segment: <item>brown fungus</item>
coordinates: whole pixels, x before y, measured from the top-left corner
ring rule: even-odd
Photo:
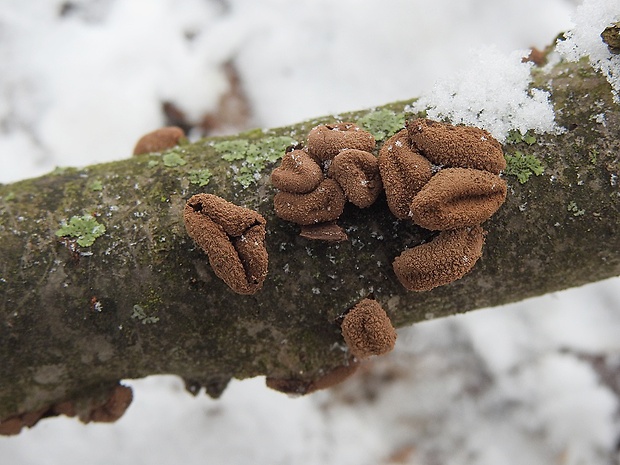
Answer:
[[[321,162],[332,160],[342,149],[356,149],[371,152],[375,147],[376,142],[374,136],[370,133],[361,129],[353,123],[347,122],[327,125],[321,125],[312,129],[308,135],[308,150],[310,155]]]
[[[202,193],[194,195],[187,201],[184,211],[184,218],[188,235],[208,254],[209,262],[215,273],[221,279],[235,292],[241,294],[253,294],[261,288],[267,275],[268,255],[265,246],[265,220],[258,212],[235,205],[215,195]]]
[[[457,126],[425,119],[417,119],[406,123],[409,136],[413,146],[420,150],[425,157],[435,164],[449,167],[472,168],[486,171],[497,174],[506,168],[506,163],[501,146],[488,132],[480,128],[465,126]]]
[[[293,193],[302,194],[310,192],[316,188],[324,178],[322,170],[315,160],[302,150],[294,150],[285,154],[279,167],[274,170],[271,175],[272,184],[278,189],[286,192]]]
[[[406,250],[393,261],[393,268],[398,279],[405,288],[412,291],[427,291],[459,279],[469,272],[481,256],[485,234],[481,226],[477,225],[470,228],[465,228],[443,231],[430,242]]]
[[[430,162],[415,150],[411,148],[407,130],[403,129],[385,142],[381,149],[378,161],[381,176],[386,194],[388,206],[393,214],[400,219],[405,219],[409,217],[410,204],[414,197],[431,178],[432,174],[432,166]]]
[[[170,126],[157,129],[141,137],[134,148],[133,155],[140,155],[155,152],[160,152],[172,148],[177,145],[181,139],[185,137],[185,133],[181,128],[174,126]]]
[[[133,393],[131,387],[118,384],[111,391],[107,399],[102,404],[94,406],[88,416],[80,415],[80,419],[83,423],[94,422],[114,422],[120,418],[125,412],[133,400]]]
[[[357,371],[359,363],[352,359],[345,365],[338,366],[328,371],[317,378],[309,381],[292,378],[286,378],[266,377],[266,385],[270,388],[287,394],[296,395],[302,395],[309,394],[318,390],[327,389],[343,382]]]
[[[345,314],[341,326],[342,335],[350,351],[356,358],[361,359],[374,355],[381,355],[390,352],[394,347],[397,335],[387,314],[377,301],[370,299],[363,299]]]
[[[505,201],[507,190],[506,182],[495,174],[480,170],[460,168],[446,168],[437,173],[431,179],[414,198],[410,206],[410,214],[413,221],[424,228],[432,230],[445,230],[471,226],[482,223],[491,217]]]
[[[366,208],[373,204],[379,195],[383,188],[377,158],[369,152],[356,149],[344,149],[333,159],[328,171],[328,176],[336,180],[343,190],[347,199],[359,208]]]
[[[332,179],[325,179],[321,183],[314,191],[306,194],[296,194],[285,192],[279,192],[274,197],[274,206],[276,215],[282,219],[301,225],[309,225],[337,220],[342,213],[346,202],[344,193],[336,181]]]
[[[300,236],[312,240],[320,240],[332,242],[348,241],[348,237],[346,233],[334,220],[330,222],[308,225],[301,226]]]

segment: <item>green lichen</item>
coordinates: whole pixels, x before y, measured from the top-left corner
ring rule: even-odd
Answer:
[[[86,214],[80,217],[76,216],[71,217],[68,222],[62,221],[61,226],[54,234],[59,237],[70,237],[77,238],[77,244],[83,247],[88,247],[93,245],[96,239],[104,234],[106,230],[105,225],[98,223],[96,219],[91,215]]]
[[[590,151],[589,149],[589,159],[590,163],[595,164],[597,163],[598,153],[599,152],[595,149],[591,149]]]
[[[150,160],[147,165],[149,169],[150,168],[153,168],[159,165],[159,161],[157,160]]]
[[[508,135],[506,139],[506,144],[512,144],[525,143],[529,145],[533,145],[536,141],[536,137],[529,131],[524,134],[517,130],[511,130]]]
[[[206,186],[209,182],[212,175],[212,171],[208,169],[202,169],[200,170],[193,170],[189,172],[189,182],[197,185],[200,187]]]
[[[522,184],[526,183],[533,173],[537,176],[541,175],[543,173],[544,169],[538,159],[531,155],[527,155],[520,151],[516,151],[514,155],[508,154],[505,155],[507,166],[505,173],[507,175],[512,175],[517,177],[518,181]]]
[[[181,157],[179,153],[173,149],[173,150],[166,153],[161,157],[165,166],[170,168],[174,167],[178,167],[187,164],[187,161]]]
[[[103,189],[103,183],[99,180],[94,180],[89,186],[89,188],[93,191],[102,191]]]
[[[12,191],[5,196],[3,200],[7,201],[11,201],[15,199],[16,198],[16,194]]]
[[[575,201],[571,201],[567,206],[567,210],[572,213],[575,217],[581,216],[585,214],[585,210],[579,208]]]
[[[218,142],[213,145],[214,149],[220,154],[223,160],[233,163],[232,168],[234,174],[234,179],[245,188],[256,182],[262,171],[266,168],[268,164],[277,162],[284,154],[287,147],[297,143],[296,139],[286,136],[270,136],[254,141],[242,139]]]
[[[357,123],[364,129],[370,132],[378,141],[386,139],[404,128],[405,122],[405,118],[403,114],[398,114],[389,110],[383,109],[369,113],[358,120]]]
[[[160,318],[152,316],[147,316],[144,310],[141,306],[136,304],[133,307],[131,318],[136,319],[142,322],[142,324],[153,324],[158,322]]]

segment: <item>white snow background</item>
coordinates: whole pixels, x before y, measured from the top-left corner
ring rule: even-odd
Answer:
[[[590,0],[576,13],[577,3],[566,0],[146,0],[78,0],[70,1],[2,0],[0,14],[0,183],[43,174],[56,166],[81,165],[128,157],[139,136],[164,124],[161,101],[174,101],[193,122],[214,109],[228,85],[221,65],[229,61],[235,65],[252,109],[252,124],[261,128],[292,123],[315,116],[362,108],[420,95],[430,104],[441,96],[438,91],[477,75],[490,84],[497,63],[512,62],[512,78],[521,71],[517,50],[549,45],[558,33],[572,28],[571,17],[587,22],[588,11],[620,11],[619,0]],[[395,352],[366,364],[360,372],[338,388],[295,399],[267,389],[262,378],[232,382],[219,400],[190,396],[176,377],[163,376],[131,381],[135,400],[123,418],[113,425],[84,425],[70,418],[47,419],[16,437],[0,438],[0,465],[144,464],[363,465],[400,463],[429,465],[610,464],[618,463],[620,364],[620,280],[616,279],[515,304],[421,324],[400,331]],[[539,117],[540,130],[553,130],[540,94],[521,106]],[[480,66],[481,49],[487,51],[488,66]],[[485,125],[505,121],[499,116]],[[496,125],[499,138],[506,128]]]

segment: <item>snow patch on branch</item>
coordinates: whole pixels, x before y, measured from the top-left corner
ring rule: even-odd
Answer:
[[[549,100],[549,92],[530,87],[532,81],[531,74],[532,63],[522,61],[530,51],[515,51],[507,56],[493,47],[485,47],[473,52],[467,67],[435,84],[431,91],[423,95],[413,106],[414,111],[425,111],[430,119],[446,119],[453,124],[462,124],[480,127],[487,130],[500,142],[504,142],[510,130],[516,130],[524,134],[529,130],[539,133],[558,133],[562,131],[556,124],[553,108]]]
[[[615,102],[620,104],[620,55],[613,55],[603,41],[601,35],[604,29],[620,20],[620,0],[585,0],[583,4],[578,7],[573,15],[574,27],[565,34],[565,40],[557,42],[556,49],[568,61],[577,61],[583,57],[587,57],[591,66],[604,75],[612,87]]]

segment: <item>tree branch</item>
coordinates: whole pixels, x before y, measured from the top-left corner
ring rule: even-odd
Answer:
[[[534,70],[535,86],[550,90],[559,125],[568,129],[564,134],[519,138],[503,146],[505,154],[514,162],[504,176],[510,188],[506,204],[484,226],[488,233],[483,256],[471,273],[458,281],[425,293],[407,292],[396,279],[390,263],[405,249],[429,238],[429,232],[390,215],[384,196],[367,210],[347,206],[340,222],[351,240],[339,244],[300,239],[298,227],[275,217],[269,175],[287,143],[302,142],[313,125],[335,121],[332,116],[269,131],[254,130],[231,138],[212,138],[179,147],[164,154],[151,154],[82,169],[62,169],[40,178],[0,186],[0,419],[72,399],[89,397],[123,379],[168,372],[182,376],[195,391],[203,385],[209,394],[218,397],[231,377],[244,378],[263,375],[304,385],[350,362],[336,318],[370,293],[383,305],[396,327],[485,307],[495,306],[620,275],[620,216],[618,202],[620,111],[604,78],[582,63],[561,63],[548,71]],[[259,211],[266,218],[269,273],[261,291],[252,296],[235,294],[211,271],[205,254],[196,247],[185,231],[182,214],[186,199],[199,192],[213,193],[239,205]],[[368,125],[374,118],[379,144],[411,115],[406,101],[376,109],[341,115],[340,119]],[[523,167],[538,160],[545,172],[537,176]]]

